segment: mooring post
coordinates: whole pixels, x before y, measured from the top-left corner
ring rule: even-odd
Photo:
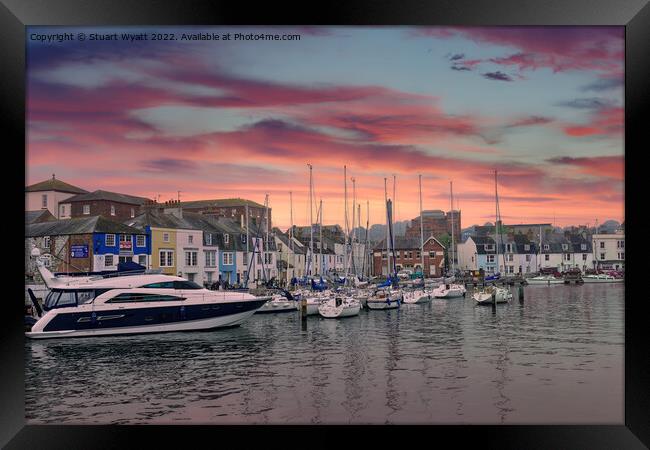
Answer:
[[[524,301],[524,288],[523,284],[520,284],[518,289],[518,293],[519,301],[522,305]]]
[[[492,302],[493,306],[496,306],[496,286],[492,293]]]
[[[306,298],[302,298],[301,301],[301,319],[304,321],[306,321],[307,317],[307,302]]]

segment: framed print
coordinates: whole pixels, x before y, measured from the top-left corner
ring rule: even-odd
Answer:
[[[283,436],[299,445],[336,433],[384,439],[414,432],[467,444],[473,440],[510,448],[642,448],[650,443],[646,306],[641,289],[639,236],[641,232],[642,132],[647,104],[650,7],[644,1],[520,3],[456,2],[351,3],[322,6],[316,14],[269,5],[260,9],[202,2],[22,2],[3,0],[3,115],[12,147],[7,162],[12,218],[19,202],[25,213],[24,242],[11,238],[9,255],[22,254],[24,283],[19,286],[18,264],[9,261],[11,299],[3,334],[4,397],[2,443],[8,447],[129,447],[134,440],[240,439],[250,429],[262,440]]]

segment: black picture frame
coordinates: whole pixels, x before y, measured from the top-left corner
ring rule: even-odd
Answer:
[[[648,301],[634,284],[641,281],[643,245],[627,247],[625,308],[625,423],[620,425],[447,426],[415,427],[339,427],[145,426],[26,426],[24,406],[24,338],[19,298],[23,295],[21,267],[24,250],[21,239],[10,238],[23,232],[25,171],[18,168],[24,167],[25,125],[25,27],[31,25],[237,25],[279,24],[286,25],[463,25],[469,26],[514,25],[621,25],[626,27],[625,148],[626,230],[634,242],[643,242],[642,219],[644,206],[643,177],[646,171],[643,158],[647,145],[644,140],[650,87],[650,7],[647,0],[548,0],[543,2],[531,0],[486,1],[456,0],[430,2],[410,0],[388,1],[350,1],[319,5],[307,4],[291,5],[268,2],[253,7],[246,2],[124,0],[0,0],[0,112],[5,148],[4,185],[10,201],[6,209],[6,230],[9,289],[3,300],[2,321],[0,403],[0,444],[6,448],[129,448],[135,446],[135,438],[147,447],[158,445],[215,445],[234,442],[248,448],[251,429],[262,444],[275,442],[284,446],[338,445],[345,439],[361,440],[366,447],[376,442],[401,444],[422,442],[428,447],[446,443],[463,447],[470,444],[491,448],[587,448],[591,449],[642,448],[650,445],[650,358],[647,321]]]

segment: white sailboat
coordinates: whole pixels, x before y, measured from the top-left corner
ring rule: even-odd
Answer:
[[[586,283],[609,283],[624,282],[623,278],[617,278],[611,275],[605,274],[593,274],[589,275],[583,275],[582,280]]]
[[[431,300],[432,296],[431,291],[427,289],[424,283],[424,247],[423,249],[424,242],[422,208],[422,202],[421,175],[419,175],[419,195],[420,217],[420,233],[421,241],[420,246],[422,282],[421,287],[417,287],[412,290],[404,292],[403,298],[403,302],[407,304],[412,304],[423,303]]]
[[[475,301],[479,304],[505,303],[513,298],[512,293],[506,288],[494,286],[489,286],[475,292],[472,296]],[[499,228],[500,224],[500,212],[498,199],[497,182],[497,172],[495,169],[495,231],[496,263],[498,269],[499,257],[499,250],[502,239],[498,239],[501,235]],[[504,267],[505,265],[505,255],[504,257]]]
[[[557,278],[552,275],[540,275],[526,279],[527,284],[540,285],[547,285],[560,284],[564,284],[564,280],[561,278]]]
[[[450,181],[451,220],[451,247],[450,249],[453,255],[451,258],[452,278],[450,280],[445,278],[445,282],[432,292],[433,296],[437,298],[451,298],[464,297],[466,294],[466,289],[464,285],[452,283],[455,279],[455,255],[454,244],[455,246],[454,238],[455,232],[453,219],[454,215],[453,208],[453,185]]]

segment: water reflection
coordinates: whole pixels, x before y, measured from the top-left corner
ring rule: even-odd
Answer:
[[[623,286],[599,285],[579,286],[528,286],[524,304],[515,301],[495,308],[475,306],[473,299],[434,300],[424,305],[404,305],[400,310],[361,312],[359,316],[334,321],[309,316],[306,332],[298,315],[257,315],[240,327],[218,331],[135,336],[30,341],[26,342],[26,415],[29,423],[227,423],[548,423],[623,423]]]

